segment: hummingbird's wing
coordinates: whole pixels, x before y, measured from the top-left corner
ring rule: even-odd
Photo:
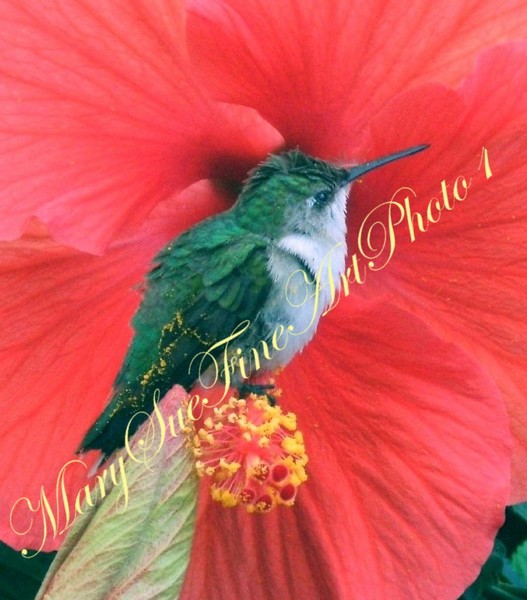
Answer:
[[[224,218],[209,220],[186,232],[165,248],[155,259],[156,265],[147,278],[147,285],[143,300],[132,322],[135,334],[114,385],[113,396],[107,408],[85,436],[80,451],[100,448],[106,457],[115,449],[123,446],[126,429],[131,418],[140,411],[152,412],[154,393],[158,390],[160,399],[176,382],[189,390],[211,361],[207,356],[203,363],[193,358],[207,351],[216,358],[223,353],[222,347],[211,350],[211,346],[231,335],[236,326],[245,320],[254,321],[265,302],[271,288],[271,282],[267,269],[267,241],[261,236],[243,230],[233,223],[227,213]],[[133,434],[147,414],[142,414],[135,417],[129,427],[129,435]]]

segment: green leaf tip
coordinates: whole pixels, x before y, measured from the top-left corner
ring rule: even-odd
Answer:
[[[85,600],[102,600],[111,596],[127,600],[173,600],[178,597],[188,565],[194,529],[197,498],[197,480],[192,456],[187,447],[184,433],[176,426],[169,429],[166,425],[171,416],[177,425],[176,416],[186,395],[183,389],[174,387],[167,394],[150,417],[136,433],[127,449],[119,452],[112,463],[117,477],[108,483],[104,492],[95,490],[96,504],[76,519],[35,600],[69,600],[76,597]]]

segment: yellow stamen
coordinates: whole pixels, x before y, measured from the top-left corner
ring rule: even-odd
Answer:
[[[270,406],[267,398],[251,395],[247,400],[231,398],[221,406],[213,409],[196,433],[193,428],[189,440],[196,460],[196,469],[199,477],[210,477],[212,498],[226,507],[242,505],[251,513],[267,512],[279,505],[292,506],[295,500],[298,486],[307,480],[305,468],[308,461],[302,434],[296,429],[296,416],[292,413],[283,414],[279,406]],[[195,426],[193,421],[189,426]]]

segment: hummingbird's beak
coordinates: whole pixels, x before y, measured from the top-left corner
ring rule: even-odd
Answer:
[[[429,147],[429,144],[422,144],[424,145],[415,146],[408,149],[397,152],[354,167],[350,169],[342,185],[343,186],[355,180],[366,173],[391,162],[417,153],[422,151]]]

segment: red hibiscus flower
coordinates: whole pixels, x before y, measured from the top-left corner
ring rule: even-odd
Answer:
[[[140,299],[136,289],[156,252],[171,238],[202,218],[229,207],[246,172],[270,152],[294,146],[319,157],[344,162],[362,161],[420,143],[432,144],[426,152],[376,171],[354,185],[348,207],[350,278],[338,305],[323,318],[314,342],[279,377],[284,407],[297,413],[309,456],[309,482],[301,489],[295,506],[257,517],[215,505],[203,490],[191,561],[181,598],[455,598],[476,576],[502,520],[504,504],[527,497],[525,387],[527,249],[524,157],[527,144],[527,45],[519,40],[527,30],[527,8],[522,1],[464,3],[355,2],[348,0],[196,0],[72,1],[1,0],[0,122],[2,162],[0,173],[1,295],[2,467],[0,530],[5,541],[18,548],[40,546],[43,531],[27,522],[10,523],[10,509],[21,496],[37,501],[41,488],[54,490],[57,475],[104,406],[132,333],[129,323]],[[68,484],[74,490],[84,485],[86,471],[69,474]],[[60,536],[48,537],[44,550],[59,546]]]

